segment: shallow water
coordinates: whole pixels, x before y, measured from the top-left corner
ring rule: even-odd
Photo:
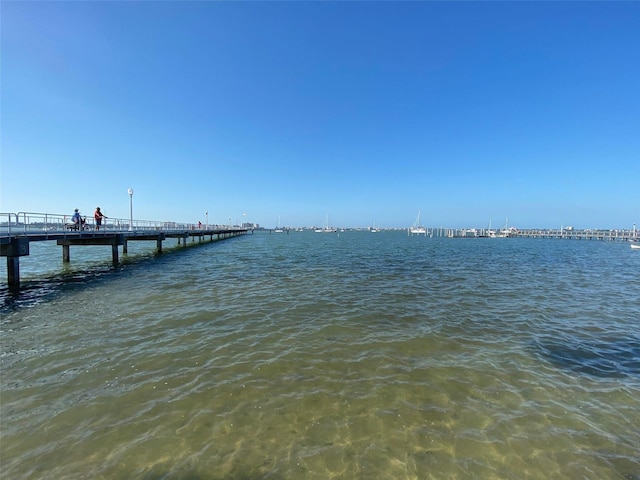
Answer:
[[[32,246],[32,258],[20,262],[25,289],[19,295],[2,290],[1,350],[2,478],[21,479],[351,479],[531,478],[640,479],[640,254],[623,243],[561,240],[417,238],[398,232],[289,233],[260,233],[154,256],[142,247],[119,268],[109,266],[110,250],[72,250],[72,267],[62,267],[59,246]]]

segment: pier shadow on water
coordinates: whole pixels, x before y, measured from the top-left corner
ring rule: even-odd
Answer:
[[[577,373],[600,378],[622,378],[631,377],[640,378],[640,338],[618,338],[603,340],[592,340],[578,339],[577,337],[564,335],[557,338],[534,342],[539,355],[557,367]]]
[[[0,313],[6,314],[21,308],[30,307],[54,298],[65,293],[87,288],[99,281],[105,281],[108,275],[117,271],[121,268],[104,265],[89,269],[81,270],[65,271],[22,282],[20,288],[0,287]]]
[[[170,262],[175,255],[188,254],[193,247],[216,244],[215,243],[195,244],[186,249],[179,246],[165,247],[163,254],[154,251],[121,256],[118,265],[114,265],[110,260],[101,260],[90,266],[78,267],[74,265],[64,266],[61,270],[44,274],[31,279],[23,280],[20,287],[13,288],[5,285],[0,286],[0,315],[4,315],[22,308],[31,307],[40,303],[54,299],[65,294],[94,287],[101,282],[108,282],[115,276],[134,275],[134,266],[147,263],[153,260]]]

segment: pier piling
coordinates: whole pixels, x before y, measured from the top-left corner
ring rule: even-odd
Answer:
[[[19,237],[14,237],[9,239],[9,241],[0,245],[0,254],[7,257],[7,273],[8,285],[11,287],[18,287],[20,283],[19,257],[29,255],[29,241],[27,238]]]

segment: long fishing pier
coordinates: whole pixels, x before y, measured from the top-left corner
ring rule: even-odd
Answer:
[[[178,239],[178,244],[186,245],[189,238],[194,242],[197,237],[198,242],[222,240],[246,234],[253,229],[235,225],[197,225],[184,223],[105,218],[99,227],[93,219],[87,219],[83,225],[74,224],[70,215],[20,212],[22,213],[0,213],[0,256],[7,258],[7,278],[9,287],[16,288],[20,286],[20,277],[19,258],[29,255],[30,242],[55,241],[62,249],[63,262],[71,262],[70,246],[111,246],[113,265],[119,264],[119,247],[122,247],[122,253],[127,254],[129,241],[156,241],[156,252],[162,253],[162,242],[169,238]]]

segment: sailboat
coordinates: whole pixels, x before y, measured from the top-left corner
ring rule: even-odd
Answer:
[[[316,228],[315,231],[317,233],[333,233],[337,231],[337,229],[329,226],[328,214],[327,214],[324,227],[320,228]]]
[[[507,218],[504,225],[503,229],[497,235],[497,237],[501,238],[505,238],[513,236],[512,235],[512,230],[508,228],[508,218]]]
[[[492,229],[491,224],[491,220],[490,218],[488,230],[486,230],[486,234],[480,236],[492,238],[506,238],[511,236],[511,230],[507,229],[508,221],[508,217],[502,230],[497,231]]]
[[[419,235],[421,234],[426,235],[427,232],[425,227],[421,225],[420,224],[420,216],[421,212],[419,210],[417,218],[413,225],[409,228],[409,234],[414,235]]]
[[[376,233],[380,232],[380,228],[376,227],[374,221],[373,225],[374,226],[369,228],[369,229],[371,233]]]
[[[277,225],[274,231],[276,233],[283,233],[283,231],[284,231],[280,225],[280,218],[279,216]]]

